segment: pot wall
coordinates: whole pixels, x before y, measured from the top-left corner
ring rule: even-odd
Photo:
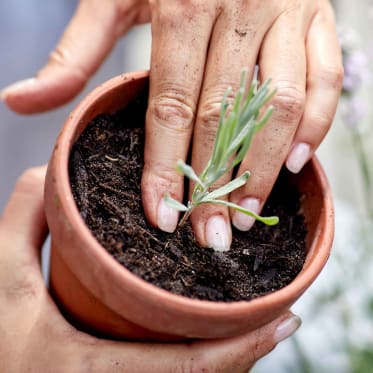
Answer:
[[[47,218],[52,238],[51,267],[51,290],[64,313],[81,328],[96,334],[117,338],[169,340],[184,338],[216,338],[232,336],[256,329],[276,318],[287,310],[315,279],[326,262],[330,252],[334,230],[333,209],[329,187],[325,176],[316,158],[312,159],[300,174],[292,176],[304,195],[302,206],[308,229],[307,242],[308,254],[304,268],[293,282],[281,290],[248,302],[223,303],[194,300],[172,294],[147,283],[124,268],[96,241],[81,217],[72,196],[68,173],[68,158],[71,147],[85,127],[97,114],[116,111],[138,95],[148,85],[148,74],[144,72],[117,76],[99,87],[84,99],[68,119],[57,141],[47,172],[45,195]]]

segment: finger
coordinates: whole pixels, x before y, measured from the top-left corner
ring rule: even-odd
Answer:
[[[219,120],[222,99],[228,87],[232,87],[232,92],[236,92],[239,85],[243,68],[248,68],[248,76],[251,77],[253,72],[262,39],[269,25],[272,15],[259,10],[257,3],[254,10],[252,3],[247,4],[237,9],[231,6],[222,13],[216,23],[210,43],[208,59],[200,98],[196,123],[193,138],[193,149],[192,164],[198,175],[201,173],[207,164],[211,156]],[[231,243],[231,228],[228,208],[214,205],[205,205],[200,209],[196,209],[191,218],[196,238],[202,246],[207,246],[222,251],[228,250]],[[219,179],[213,188],[217,188],[227,183],[231,178],[231,174],[229,173]]]
[[[123,343],[108,342],[102,340],[90,345],[84,359],[85,367],[89,367],[89,372],[108,372],[120,370],[125,371],[133,371],[136,366],[136,372],[172,372],[176,370],[192,372],[197,371],[222,372],[247,372],[257,360],[272,350],[277,343],[293,334],[300,325],[300,318],[290,313],[277,319],[271,323],[253,332],[238,337],[221,340],[195,342],[190,344],[181,343],[167,344]]]
[[[22,278],[25,273],[27,275],[36,268],[41,279],[39,258],[40,256],[40,249],[46,237],[48,229],[44,214],[43,199],[44,180],[46,167],[38,167],[25,172],[18,181],[14,190],[0,220],[0,283],[2,286]]]
[[[305,31],[296,9],[284,13],[279,17],[264,39],[259,63],[262,82],[269,78],[273,79],[273,86],[277,88],[277,92],[272,101],[274,112],[271,119],[263,129],[257,134],[247,155],[241,164],[238,173],[240,174],[247,170],[251,171],[251,176],[247,184],[240,189],[232,193],[230,200],[254,212],[259,213],[265,200],[268,196],[289,151],[290,146],[304,109],[306,64],[304,40]],[[254,219],[239,212],[233,212],[232,222],[239,230],[249,230],[254,222]]]
[[[175,167],[178,159],[186,160],[191,136],[204,67],[207,49],[215,15],[210,3],[201,2],[196,5],[191,5],[187,2],[157,1],[153,3],[152,16],[152,46],[149,103],[146,125],[145,161],[142,179],[142,195],[145,213],[149,222],[167,232],[172,232],[177,227],[178,213],[164,203],[163,196],[166,191],[175,198],[181,201],[183,193],[183,177],[176,173]]]
[[[311,157],[327,133],[332,123],[336,110],[343,81],[343,69],[341,53],[339,43],[337,37],[333,12],[329,3],[324,1],[325,5],[315,16],[308,32],[306,49],[307,51],[307,64],[308,68],[307,79],[307,98],[304,113],[299,127],[294,138],[292,147],[286,161],[286,165],[289,170],[295,173],[299,172],[305,164]]]
[[[114,1],[106,2],[99,0],[81,1],[76,12],[64,33],[55,50],[51,53],[47,65],[42,68],[34,78],[15,83],[2,91],[1,97],[13,111],[25,114],[29,113],[42,112],[64,104],[78,94],[91,76],[95,72],[114,45],[120,34],[118,14]]]

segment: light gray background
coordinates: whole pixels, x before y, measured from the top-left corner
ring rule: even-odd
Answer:
[[[47,163],[57,135],[70,111],[85,94],[99,84],[115,75],[128,71],[148,68],[149,62],[149,31],[147,26],[141,26],[130,32],[128,36],[120,41],[104,64],[89,83],[82,94],[66,106],[50,112],[38,115],[24,116],[12,113],[1,101],[0,106],[0,211],[2,211],[8,197],[19,175],[29,167]],[[33,77],[39,69],[47,61],[49,53],[53,49],[74,11],[78,0],[13,0],[11,1],[0,1],[0,89],[18,80]]]

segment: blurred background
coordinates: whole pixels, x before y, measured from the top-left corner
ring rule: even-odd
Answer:
[[[74,100],[62,108],[39,115],[23,116],[12,113],[4,104],[0,103],[0,207],[2,209],[15,182],[23,170],[31,166],[47,163],[57,135],[65,120],[70,112],[87,92],[106,80],[122,72],[145,69],[149,67],[150,45],[150,30],[148,25],[137,27],[118,43],[111,54],[80,95]],[[46,63],[49,55],[58,41],[77,6],[78,0],[13,0],[11,1],[0,1],[0,44],[2,48],[0,56],[0,89],[18,80],[35,76],[36,72]]]
[[[373,183],[373,148],[372,101],[373,41],[371,37],[373,29],[373,4],[371,0],[361,0],[354,2],[347,0],[339,0],[334,3],[344,57],[346,75],[344,91],[333,127],[318,152],[333,189],[336,212],[336,234],[333,253],[326,268],[313,286],[294,307],[293,311],[302,317],[303,325],[294,337],[283,343],[256,365],[253,372],[299,372],[358,373],[373,372]],[[18,176],[28,167],[47,163],[57,135],[68,114],[85,94],[99,84],[113,76],[126,71],[141,70],[149,67],[150,45],[150,27],[145,25],[133,29],[122,39],[79,97],[64,107],[41,115],[23,116],[12,113],[0,102],[0,209],[2,210]],[[77,4],[76,0],[14,0],[0,2],[0,89],[20,79],[32,77],[46,61],[73,13]]]

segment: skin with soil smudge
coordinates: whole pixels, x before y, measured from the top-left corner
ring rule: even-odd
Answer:
[[[141,174],[143,166],[144,127],[146,104],[146,95],[144,95],[114,115],[103,114],[94,119],[80,137],[71,150],[69,169],[72,188],[75,200],[83,218],[95,237],[109,253],[133,273],[156,286],[187,297],[217,301],[228,301],[249,300],[279,289],[291,282],[302,268],[305,258],[305,243],[306,229],[303,216],[298,213],[300,205],[299,196],[294,186],[286,184],[286,171],[282,172],[263,210],[263,216],[278,215],[280,220],[278,225],[269,227],[257,222],[249,232],[233,231],[233,240],[230,252],[221,253],[197,246],[190,224],[186,224],[173,234],[165,233],[148,225],[143,214],[140,186]]]

